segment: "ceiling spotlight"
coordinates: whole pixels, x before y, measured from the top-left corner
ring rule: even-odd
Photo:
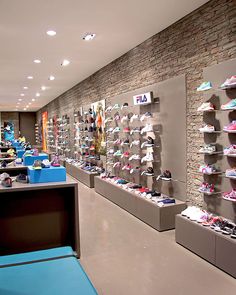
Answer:
[[[23,89],[27,90],[29,88],[26,86],[24,86]]]
[[[20,102],[17,102],[17,104],[20,104]]]
[[[40,95],[41,94],[37,92],[36,95],[36,97],[39,97]]]
[[[61,62],[61,66],[66,66],[70,64],[70,61],[66,59],[65,59]]]
[[[34,102],[35,100],[33,97],[32,101]]]
[[[21,97],[20,99],[19,97],[18,101],[22,101]]]
[[[83,40],[88,41],[90,41],[94,39],[96,35],[95,33],[87,33],[83,36]]]
[[[50,75],[48,79],[51,81],[55,80],[55,77],[54,76]]]
[[[36,59],[35,58],[34,63],[38,64],[42,62],[40,61],[42,60]]]
[[[41,90],[44,91],[46,90],[46,86],[41,86]]]
[[[28,105],[25,107],[28,108],[30,106]]]
[[[31,80],[32,78],[33,80],[33,76],[28,76],[27,78]]]
[[[31,105],[31,102],[27,103],[30,105]]]
[[[56,35],[56,31],[52,30],[48,30],[47,33],[47,35],[51,36],[55,36]]]
[[[26,95],[23,93],[21,93],[20,96],[24,97]]]
[[[25,111],[26,109],[27,108],[22,109]]]

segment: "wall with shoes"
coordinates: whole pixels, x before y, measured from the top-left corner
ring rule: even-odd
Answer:
[[[204,202],[202,195],[195,187],[200,183],[196,177],[196,170],[199,165],[199,156],[196,152],[202,137],[198,129],[202,121],[202,116],[195,111],[204,100],[203,96],[196,91],[197,87],[208,77],[204,77],[204,68],[213,66],[232,59],[236,57],[235,34],[233,30],[234,14],[234,0],[211,0],[201,7],[161,32],[155,35],[75,86],[54,100],[36,114],[39,122],[43,111],[47,111],[50,117],[57,115],[61,117],[66,114],[70,119],[71,140],[73,140],[73,122],[74,110],[78,110],[81,105],[86,105],[103,99],[107,99],[158,83],[167,83],[164,88],[168,88],[168,80],[172,78],[176,78],[182,75],[186,75],[186,92],[187,96],[186,113],[183,117],[186,122],[186,145],[187,197],[189,202],[201,206]],[[178,99],[173,92],[172,100],[178,108]],[[176,123],[182,118],[181,115],[177,117],[173,114]],[[177,139],[173,137],[172,145],[178,149],[178,145],[174,146]],[[75,141],[71,141],[70,143],[71,147]],[[167,165],[169,160],[165,160]]]

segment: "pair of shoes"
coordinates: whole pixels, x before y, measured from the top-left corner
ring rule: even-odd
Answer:
[[[10,174],[8,174],[4,172],[4,174],[3,172],[0,176],[1,185],[5,187],[12,187],[12,180],[10,176],[8,175]]]

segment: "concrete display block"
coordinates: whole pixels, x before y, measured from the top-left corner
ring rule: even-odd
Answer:
[[[48,155],[45,153],[39,153],[39,156],[26,156],[28,157],[23,156],[23,164],[26,166],[31,166],[33,165],[35,160],[41,160],[41,161],[45,159],[48,159]]]
[[[65,167],[59,166],[61,167],[56,167],[44,168],[40,170],[36,170],[31,167],[33,166],[29,166],[28,168],[28,172],[29,182],[32,183],[42,183],[55,182],[59,182],[66,181],[66,171]]]
[[[214,231],[195,222],[193,222],[186,218],[180,215],[176,215],[176,221],[175,236],[176,242],[205,259],[215,265],[216,256],[215,258],[216,244],[216,236]]]

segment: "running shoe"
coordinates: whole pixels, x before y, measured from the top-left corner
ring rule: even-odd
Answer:
[[[234,120],[228,125],[223,127],[223,129],[225,132],[229,132],[230,134],[230,132],[235,133],[236,131],[236,120]]]
[[[236,77],[235,75],[231,77],[232,78],[226,79],[226,81],[219,87],[222,89],[226,89],[235,88],[236,86]]]
[[[120,109],[120,105],[119,104],[115,104],[112,108],[112,110],[116,109]]]
[[[140,133],[141,132],[141,128],[140,127],[136,127],[134,128],[130,131],[130,133],[131,135],[135,133]]]
[[[113,168],[117,168],[121,166],[121,162],[115,162],[113,166]]]
[[[121,123],[125,123],[124,122],[129,120],[128,115],[124,115],[121,119]]]
[[[121,139],[116,139],[113,144],[116,145],[120,145],[122,143]]]
[[[41,170],[42,168],[42,161],[40,160],[35,160],[32,167],[34,170]]]
[[[198,130],[203,133],[205,132],[206,133],[211,133],[215,131],[215,127],[211,125],[208,124]]]
[[[141,155],[136,154],[132,155],[129,159],[129,161],[134,160],[140,160],[141,159],[140,156]]]
[[[6,168],[7,167],[7,163],[4,159],[2,162],[1,160],[1,168]]]
[[[111,132],[114,133],[119,133],[121,131],[120,127],[115,127],[113,131]]]
[[[56,155],[52,158],[54,159],[51,161],[51,166],[56,167],[60,167],[60,162],[59,157],[60,156]],[[86,154],[88,154],[87,152]]]
[[[156,178],[157,181],[161,180],[166,181],[171,181],[172,177],[171,172],[169,170],[165,170],[163,173]]]
[[[121,150],[117,150],[119,151],[116,151],[113,155],[118,157],[122,156],[122,154]]]
[[[150,176],[154,176],[154,171],[152,167],[148,167],[146,170],[141,173],[141,175]]]
[[[130,146],[132,148],[134,146],[139,146],[140,144],[140,140],[136,140],[132,141],[132,142]]]
[[[148,147],[152,147],[154,144],[154,139],[152,137],[148,136],[147,139],[147,141],[146,141],[141,144],[141,148]]]
[[[121,158],[125,157],[128,158],[130,154],[129,153],[128,151],[127,151],[123,153],[121,157]]]
[[[229,147],[224,148],[224,152],[223,150],[224,155],[236,155],[236,145],[232,145],[234,144],[230,145]]]
[[[229,101],[229,102],[223,105],[221,105],[221,109],[224,110],[235,110],[236,108],[236,98]]]
[[[207,103],[203,103],[197,110],[198,111],[211,111],[215,110],[215,108],[213,104],[209,102],[205,102]]]
[[[227,176],[225,177],[235,177],[236,179],[236,168],[231,168],[233,169],[226,169],[225,175]]]
[[[141,134],[143,134],[144,133],[153,131],[153,126],[150,124],[146,124],[146,125],[143,129],[142,127]]]
[[[213,163],[212,165],[208,164],[209,165],[201,165],[199,168],[199,172],[203,173],[204,174],[212,174],[220,171],[219,170]]]
[[[28,183],[28,176],[24,174],[20,174],[16,176],[16,182],[23,183]]]
[[[147,112],[141,116],[140,121],[144,121],[145,119],[152,118],[152,113],[151,112]]]
[[[215,152],[216,152],[216,146],[211,144],[207,144],[200,148],[199,153],[211,154]]]
[[[137,114],[133,114],[130,119],[131,124],[134,120],[138,120],[139,119],[139,115]]]
[[[125,102],[121,107],[121,109],[126,108],[129,106],[127,102]]]
[[[206,182],[203,182],[200,187],[199,190],[199,191],[203,193],[210,194],[214,192],[215,191],[214,184],[210,184]]]
[[[153,159],[153,154],[150,152],[149,152],[141,159],[141,163],[146,162],[151,162],[155,159]]]
[[[107,113],[107,112],[111,112],[112,108],[112,106],[108,106],[110,107],[106,107],[108,108],[104,111]]]
[[[124,145],[129,145],[129,139],[126,139],[122,142],[121,143],[122,147]]]
[[[51,163],[50,162],[48,159],[44,159],[42,162],[42,168],[50,168]]]
[[[123,132],[126,133],[130,133],[130,129],[131,128],[127,127],[123,129]]]
[[[12,187],[12,180],[10,176],[8,176],[10,175],[6,173],[2,173],[0,176],[1,184],[2,186],[7,187]]]
[[[130,167],[132,166],[128,164],[124,166],[123,165],[122,170],[125,170],[130,171],[132,167]]]
[[[236,202],[236,190],[234,189],[233,189],[229,192],[227,192],[223,194],[223,199],[230,201]]]
[[[203,82],[197,89],[197,91],[203,91],[210,90],[212,87],[212,83],[208,81],[209,82]]]

